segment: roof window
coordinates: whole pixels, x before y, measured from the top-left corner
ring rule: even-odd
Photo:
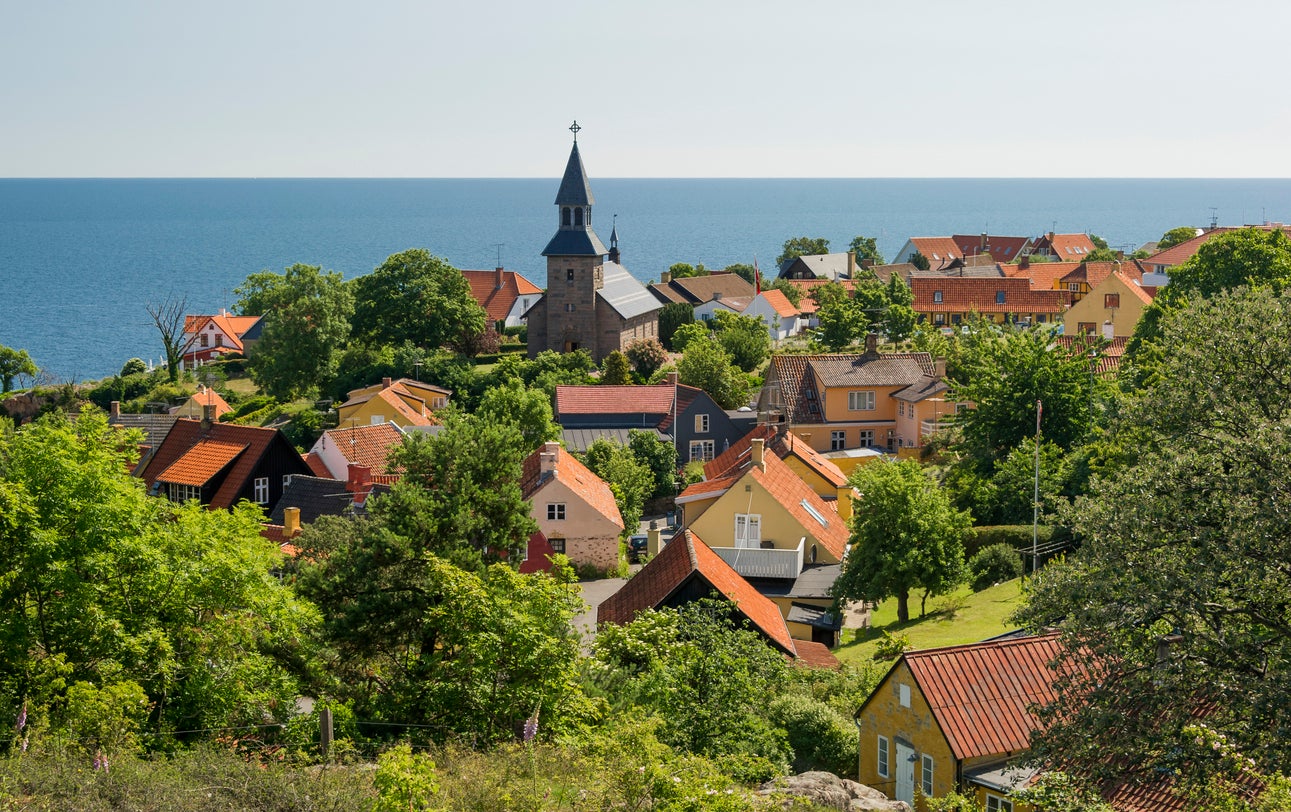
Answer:
[[[801,506],[823,527],[828,527],[828,523],[822,514],[820,514],[805,498],[801,500]]]

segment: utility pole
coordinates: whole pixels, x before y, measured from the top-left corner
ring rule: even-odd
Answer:
[[[1039,498],[1039,461],[1040,457],[1042,402],[1037,398],[1036,405],[1035,463],[1034,469],[1033,518],[1032,578],[1034,579],[1038,566],[1038,520]]]

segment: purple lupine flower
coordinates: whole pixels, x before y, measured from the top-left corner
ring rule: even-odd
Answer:
[[[28,738],[24,736],[21,742],[21,752],[27,752],[28,746]]]
[[[101,750],[97,750],[93,763],[93,767],[96,772],[101,769],[106,775],[109,771],[109,767],[108,758],[103,754]]]
[[[27,722],[28,711],[27,710],[27,704],[25,701],[16,722],[16,728],[18,732],[23,731]]]
[[[532,716],[527,719],[524,725],[523,734],[523,741],[527,743],[534,739],[538,731],[538,726],[540,706],[536,708]]]

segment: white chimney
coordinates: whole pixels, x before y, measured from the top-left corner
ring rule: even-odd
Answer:
[[[545,442],[539,454],[539,466],[540,476],[544,478],[550,475],[554,474],[560,447],[559,442]]]
[[[1115,336],[1115,325],[1110,321],[1105,321],[1103,324],[1102,334],[1103,332],[1103,338],[1108,341],[1112,341]]]

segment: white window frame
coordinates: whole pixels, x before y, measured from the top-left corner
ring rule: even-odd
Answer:
[[[845,430],[832,430],[830,438],[830,451],[842,450],[846,448],[846,434]]]
[[[566,550],[566,538],[557,536],[549,538],[548,541],[549,545],[554,553],[564,554]]]
[[[201,486],[196,486],[167,483],[167,495],[170,500],[177,503],[182,503],[191,500],[196,500],[200,501],[201,495]]]
[[[876,399],[875,396],[875,390],[852,390],[848,392],[848,407],[849,411],[874,411]]]
[[[862,448],[869,448],[874,446],[874,430],[861,430],[859,433],[859,446]]]
[[[934,771],[935,763],[932,756],[926,753],[921,755],[921,780],[920,785],[923,792],[924,796],[929,798],[933,797]]]
[[[695,433],[708,433],[710,430],[710,415],[705,413],[695,415]]]
[[[547,503],[547,521],[561,521],[566,519],[566,503]]]
[[[933,297],[933,303],[943,303],[943,292],[939,290],[934,292]]]
[[[878,776],[884,778],[890,778],[890,749],[889,740],[884,735],[877,736],[876,768]]]
[[[735,524],[734,531],[734,547],[739,548],[759,548],[761,544],[761,514],[742,514],[736,513],[734,520]]]
[[[689,449],[690,461],[711,461],[714,457],[715,445],[713,440],[710,439],[706,440],[691,440]]]
[[[269,477],[256,477],[253,482],[254,494],[254,501],[259,504],[264,505],[269,503]]]
[[[909,684],[899,682],[898,687],[899,703],[901,707],[907,708],[911,708],[911,689]]]
[[[987,812],[1013,812],[1013,806],[1012,801],[997,795],[994,795],[988,792],[986,795],[986,807]]]

